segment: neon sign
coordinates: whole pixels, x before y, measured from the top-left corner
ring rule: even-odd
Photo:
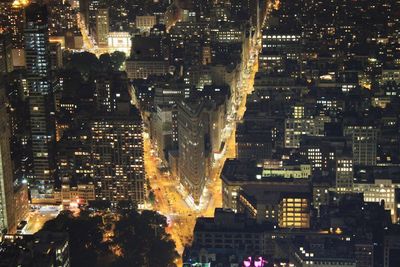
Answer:
[[[266,266],[267,262],[263,257],[255,257],[253,260],[253,258],[249,256],[248,258],[243,261],[243,263],[242,267],[262,267]]]

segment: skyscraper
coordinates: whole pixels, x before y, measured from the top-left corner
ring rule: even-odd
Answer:
[[[26,20],[24,32],[25,43],[26,61],[27,75],[29,90],[33,93],[39,93],[44,95],[50,93],[50,87],[49,74],[50,70],[49,53],[49,44],[48,21],[48,16],[46,7],[38,4],[32,4],[26,8]]]
[[[33,167],[33,180],[31,184],[31,196],[34,202],[36,198],[38,202],[46,202],[53,198],[55,164],[53,151],[54,141],[54,122],[52,118],[51,92],[50,73],[49,39],[48,34],[47,11],[45,6],[37,4],[32,4],[26,8],[26,22],[24,35],[26,59],[27,78],[29,93],[29,100],[31,131]]]
[[[0,73],[8,73],[12,71],[13,70],[12,59],[12,44],[10,39],[11,39],[9,35],[0,33]]]
[[[347,193],[352,191],[353,189],[353,175],[354,177],[353,170],[353,158],[350,156],[341,156],[337,158],[336,163],[336,189],[338,193]]]
[[[109,24],[109,12],[107,8],[99,8],[96,12],[96,41],[98,46],[107,46],[108,44]]]
[[[6,102],[4,91],[0,91],[0,231],[7,229],[12,229],[15,225],[14,209],[13,182],[13,171],[11,158],[10,145],[10,132],[9,125]]]
[[[180,102],[178,106],[178,132],[179,154],[179,172],[180,182],[188,192],[196,205],[200,205],[200,199],[206,182],[208,161],[206,147],[206,137],[208,124],[207,115],[204,111],[204,101],[199,100],[197,101],[190,101]]]
[[[376,165],[377,159],[377,146],[378,134],[379,130],[372,126],[361,126],[358,125],[354,126],[347,126],[344,130],[344,135],[352,137],[353,159],[353,164],[358,165],[371,166]]]
[[[130,109],[103,115],[94,118],[91,124],[92,142],[91,152],[93,159],[92,164],[96,194],[96,199],[101,200],[107,200],[114,204],[120,201],[129,201],[141,208],[143,206],[145,198],[145,176],[143,152],[143,129],[141,117],[137,109],[131,107]]]

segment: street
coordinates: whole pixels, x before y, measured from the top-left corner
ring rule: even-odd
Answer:
[[[43,206],[39,209],[37,209],[30,211],[27,217],[26,221],[28,222],[24,229],[23,228],[22,234],[33,234],[39,231],[47,221],[56,218],[60,211],[60,208],[56,206]]]
[[[240,99],[240,103],[237,104],[237,110],[235,110],[236,118],[230,123],[231,131],[226,140],[226,147],[225,152],[221,158],[216,162],[211,172],[211,176],[206,185],[205,202],[201,209],[197,210],[192,207],[185,201],[185,197],[179,192],[179,182],[166,173],[162,173],[157,167],[160,161],[155,155],[148,135],[145,135],[144,142],[144,159],[147,177],[149,178],[151,187],[155,195],[155,199],[153,209],[167,217],[170,223],[167,230],[176,244],[178,252],[182,255],[185,245],[191,243],[196,218],[205,216],[210,217],[214,215],[215,208],[222,206],[221,182],[220,175],[223,166],[226,159],[235,157],[236,153],[235,134],[236,122],[243,117],[246,107],[246,96],[252,91],[255,74],[258,68],[258,62],[257,57],[258,53],[258,49],[253,49],[249,62],[248,68],[243,70],[241,74],[239,88],[237,88],[238,92],[242,92]]]

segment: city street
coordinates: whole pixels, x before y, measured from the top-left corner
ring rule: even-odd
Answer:
[[[83,20],[80,15],[80,13],[77,13],[77,24],[81,32],[83,40],[83,50],[94,54],[98,57],[102,54],[107,53],[109,52],[108,48],[100,48],[95,45],[93,39],[90,38],[92,38],[89,34],[88,30],[85,25]]]
[[[56,206],[43,206],[39,209],[37,209],[30,211],[27,217],[26,221],[28,222],[24,229],[23,228],[22,234],[33,234],[39,231],[47,221],[56,218],[60,211],[60,208]]]
[[[254,77],[258,67],[258,62],[257,57],[258,51],[256,47],[251,54],[248,67],[242,71],[238,91],[242,93],[240,101],[237,105],[238,109],[235,111],[236,119],[231,122],[231,132],[226,141],[226,147],[225,152],[221,158],[215,163],[209,180],[206,186],[205,203],[203,209],[197,210],[190,207],[178,190],[179,182],[166,173],[162,173],[158,168],[160,161],[156,156],[147,134],[144,139],[144,159],[147,176],[149,179],[152,190],[154,190],[155,198],[153,209],[159,212],[167,217],[170,224],[167,230],[171,235],[172,239],[176,242],[177,249],[180,254],[183,252],[185,245],[191,243],[196,218],[204,216],[213,216],[215,208],[222,206],[222,199],[220,174],[226,158],[232,158],[236,156],[235,137],[236,122],[243,117],[246,107],[245,103],[247,94],[251,92],[253,88]]]

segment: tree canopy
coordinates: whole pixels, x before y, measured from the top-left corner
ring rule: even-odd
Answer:
[[[118,219],[114,221],[112,226],[108,223],[104,223],[103,216],[92,213],[81,211],[80,215],[76,218],[71,212],[63,212],[56,218],[46,223],[42,230],[46,231],[65,232],[69,233],[70,243],[70,247],[71,267],[78,267],[96,266],[107,267],[126,267],[137,266],[160,267],[171,267],[176,266],[175,261],[179,256],[175,249],[175,243],[171,240],[170,236],[165,230],[167,226],[166,218],[154,211],[144,211],[140,213],[136,211],[129,211],[122,214],[112,214]],[[104,239],[105,232],[113,229],[113,236],[109,239]]]
[[[126,59],[125,53],[118,51],[116,51],[110,54],[106,53],[101,55],[97,59],[96,55],[88,52],[74,53],[66,53],[64,57],[65,59],[64,65],[66,69],[78,70],[85,79],[87,79],[91,73],[99,72],[104,71],[116,71],[120,70],[124,63]]]

